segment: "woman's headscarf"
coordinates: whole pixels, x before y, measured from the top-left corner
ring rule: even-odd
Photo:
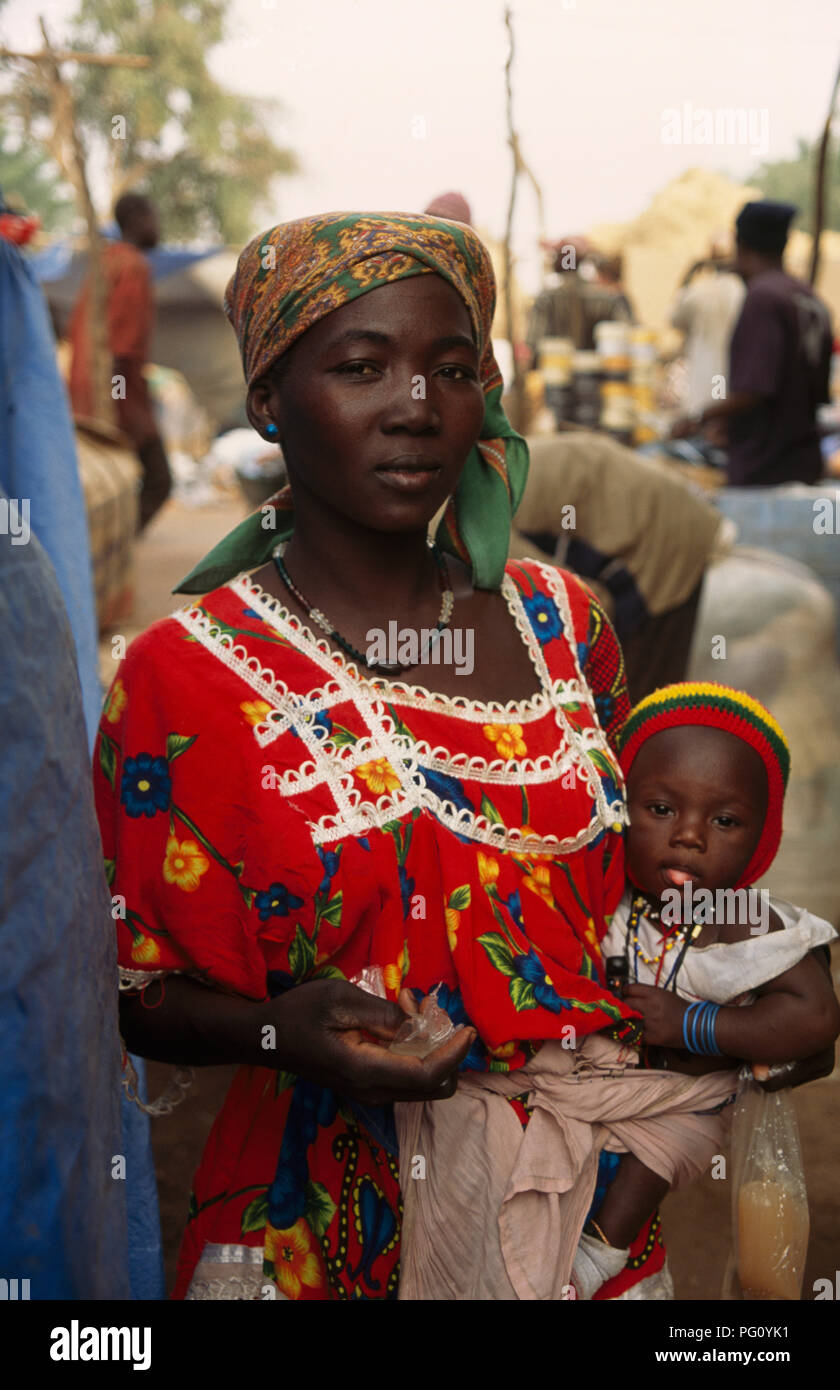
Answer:
[[[478,348],[485,409],[480,438],[468,456],[457,489],[449,503],[437,536],[442,547],[470,563],[476,588],[498,588],[504,572],[512,518],[524,489],[529,461],[525,441],[514,432],[501,406],[502,380],[492,351],[491,328],[495,303],[495,283],[489,254],[468,226],[423,215],[334,213],[278,225],[254,239],[243,251],[226,292],[224,309],[237,334],[248,388],[304,333],[328,314],[361,295],[386,284],[420,274],[436,272],[452,284],[468,308]],[[291,491],[287,485],[238,526],[193,569],[175,592],[202,593],[268,561],[278,541],[290,537],[294,524]],[[264,506],[274,507],[276,526],[266,529]]]

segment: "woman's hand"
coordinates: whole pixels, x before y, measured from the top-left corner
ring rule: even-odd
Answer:
[[[672,992],[662,988],[635,983],[631,983],[623,989],[622,1000],[643,1016],[643,1037],[646,1045],[670,1048],[683,1048],[683,1018],[688,1006],[686,1002]]]
[[[694,437],[701,432],[703,426],[698,415],[678,417],[672,424],[668,435],[669,439],[676,440]]]
[[[829,1048],[811,1057],[788,1063],[777,1063],[770,1066],[759,1063],[752,1063],[753,1078],[768,1092],[773,1092],[786,1087],[795,1087],[829,1075],[833,1071],[835,1060],[835,1051],[833,1043]]]
[[[455,1093],[457,1069],[476,1036],[474,1028],[461,1029],[456,1036],[424,1058],[391,1054],[381,1043],[391,1041],[407,1015],[398,1004],[376,997],[343,981],[330,980],[309,982],[293,989],[273,1001],[277,1016],[277,1065],[363,1103],[378,1104],[396,1100],[407,1101],[442,1099]]]
[[[333,980],[311,981],[269,1000],[255,1001],[221,992],[186,977],[174,975],[149,985],[144,994],[120,995],[120,1028],[128,1050],[148,1058],[177,1065],[240,1064],[288,1071],[369,1104],[446,1098],[455,1092],[457,1069],[475,1038],[475,1030],[468,1027],[424,1058],[394,1055],[372,1038],[390,1041],[408,1015],[417,1007],[410,995],[402,994],[405,1011],[398,1004],[373,996],[345,982]]]

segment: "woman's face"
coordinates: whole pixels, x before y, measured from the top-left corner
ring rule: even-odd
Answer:
[[[484,395],[478,379],[479,360],[468,310],[456,291],[437,274],[424,274],[377,288],[334,311],[303,334],[287,355],[280,382],[267,378],[253,386],[250,403],[252,419],[260,425],[276,422],[298,514],[305,505],[327,506],[371,529],[396,532],[423,528],[454,489],[469,450],[478,438],[484,414]]]

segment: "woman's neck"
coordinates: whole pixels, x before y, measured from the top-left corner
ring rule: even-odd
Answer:
[[[438,586],[437,569],[430,555],[425,532],[395,533],[374,532],[341,518],[337,524],[322,513],[313,525],[305,515],[296,514],[294,532],[286,548],[284,559],[297,585],[316,606],[327,606],[332,596],[344,607],[351,604],[362,612],[381,610],[384,595],[396,611],[408,611]]]

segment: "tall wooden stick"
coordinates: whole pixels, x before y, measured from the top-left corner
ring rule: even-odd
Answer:
[[[526,407],[524,375],[515,353],[515,347],[519,337],[519,325],[514,321],[513,272],[515,261],[512,249],[512,238],[517,189],[520,175],[524,175],[530,182],[536,197],[540,240],[545,240],[544,196],[539,183],[523,155],[519,138],[514,125],[512,74],[515,51],[515,41],[511,8],[507,6],[503,15],[508,33],[508,51],[505,67],[506,111],[508,142],[512,156],[511,182],[503,246],[505,283],[504,298],[507,329],[513,351],[513,380],[511,384],[511,418],[515,428],[525,428]]]
[[[113,418],[107,355],[107,335],[106,330],[107,296],[97,218],[87,182],[84,151],[76,124],[71,93],[61,76],[58,62],[52,49],[43,18],[38,18],[44,41],[45,54],[39,65],[46,76],[50,93],[53,127],[51,148],[63,172],[72,185],[86,224],[90,293],[88,319],[91,350],[91,375],[93,399],[93,412],[96,418],[111,422]]]
[[[26,60],[36,64],[71,61],[78,64],[97,66],[118,66],[136,68],[148,68],[151,64],[151,60],[148,56],[113,54],[99,54],[69,50],[57,50],[48,46],[43,50],[31,54],[0,46],[0,58],[6,58]]]
[[[512,69],[515,50],[515,42],[511,10],[507,6],[503,15],[508,34],[508,51],[505,67],[506,113],[508,140],[512,155],[512,171],[503,248],[504,252],[505,283],[504,294],[507,327],[510,337],[513,359],[513,379],[511,387],[513,426],[520,429],[524,422],[524,380],[520,365],[513,350],[515,345],[515,328],[513,318],[513,296],[512,281],[513,269],[512,236],[518,179],[522,166],[519,144],[513,121]]]
[[[819,271],[821,234],[823,229],[825,196],[825,173],[831,129],[838,92],[840,88],[840,67],[838,67],[833,86],[825,124],[820,142],[815,173],[814,198],[813,238],[809,275],[810,285],[814,285]]]

